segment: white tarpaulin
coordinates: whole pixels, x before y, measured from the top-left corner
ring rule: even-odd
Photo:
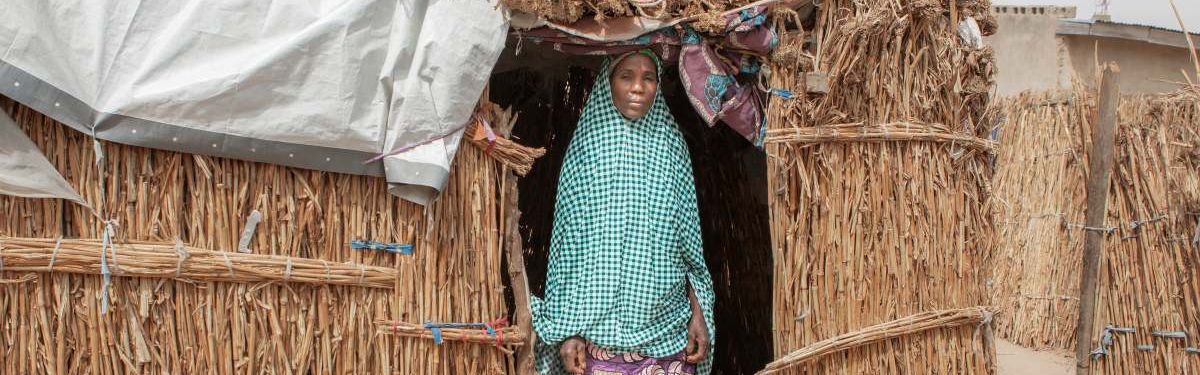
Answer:
[[[424,205],[444,186],[452,159],[466,123],[504,45],[508,26],[503,11],[490,0],[225,0],[203,1],[166,0],[2,0],[0,7],[0,92],[75,128],[114,142],[338,172],[385,176],[395,194]],[[377,155],[418,144],[422,146],[372,163],[365,163]]]
[[[83,203],[82,198],[43,155],[36,146],[7,114],[0,112],[0,177],[0,194],[34,198],[60,198]]]

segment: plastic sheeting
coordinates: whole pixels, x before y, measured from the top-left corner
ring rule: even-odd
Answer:
[[[7,114],[0,112],[0,178],[0,194],[34,198],[61,198],[84,204],[82,198],[45,157],[36,146]]]
[[[385,176],[393,194],[426,205],[445,184],[461,135],[504,44],[508,25],[502,8],[487,0],[230,0],[208,1],[160,0],[5,0],[0,16],[0,93],[100,139],[147,147],[257,161],[336,172]],[[416,145],[414,149],[367,164],[375,156]]]

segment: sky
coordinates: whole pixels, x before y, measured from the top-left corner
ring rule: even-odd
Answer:
[[[1168,0],[1109,0],[1109,12],[1114,22],[1131,23],[1155,26],[1176,30],[1180,28]],[[1077,7],[1076,17],[1089,20],[1098,7],[1098,0],[993,0],[993,5],[1054,5],[1073,6]],[[1184,24],[1191,33],[1200,33],[1200,0],[1174,0]]]

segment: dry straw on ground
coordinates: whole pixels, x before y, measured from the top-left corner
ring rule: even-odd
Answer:
[[[509,372],[511,357],[494,345],[448,341],[439,347],[427,338],[380,334],[377,322],[486,322],[508,314],[502,284],[500,193],[503,168],[475,147],[461,148],[444,194],[428,209],[390,197],[382,180],[104,143],[107,158],[103,215],[116,221],[117,262],[126,268],[136,262],[122,254],[124,246],[145,241],[169,245],[178,239],[191,248],[218,252],[206,262],[217,277],[228,274],[222,251],[234,261],[234,276],[252,270],[233,258],[246,217],[254,209],[264,216],[249,247],[254,257],[272,256],[271,272],[252,272],[283,276],[278,259],[307,259],[305,265],[321,264],[311,277],[325,278],[324,265],[351,264],[385,268],[396,275],[388,289],[276,281],[237,282],[113,276],[107,314],[101,315],[102,278],[98,275],[57,272],[40,274],[24,283],[0,283],[0,374],[70,373],[335,373],[480,374]],[[89,138],[27,108],[5,101],[2,105],[89,203],[100,202],[100,181]],[[104,228],[88,209],[58,200],[0,197],[0,236],[99,240]],[[412,256],[349,248],[351,239],[414,244]],[[152,272],[174,272],[177,257],[172,245],[164,247],[161,267]],[[0,280],[21,279],[28,273],[4,271]],[[337,271],[338,277],[359,278],[356,265],[351,271]],[[60,250],[59,261],[66,262],[67,251]]]
[[[935,2],[928,7],[915,7],[884,0],[852,1],[823,1],[812,29],[785,32],[779,54],[772,58],[770,88],[784,88],[800,96],[794,99],[772,97],[768,114],[769,133],[767,146],[775,268],[774,299],[775,357],[805,352],[822,341],[914,315],[945,309],[977,309],[987,304],[987,267],[993,243],[992,208],[988,183],[991,174],[988,132],[991,124],[983,119],[992,74],[990,50],[971,47],[959,38],[954,28],[964,16],[988,17],[988,2],[957,2],[955,7]],[[895,373],[981,374],[993,372],[994,353],[987,340],[990,326],[946,324],[869,343],[815,358],[784,373],[832,374]],[[811,69],[829,75],[828,94],[805,94],[801,74]],[[803,138],[794,134],[820,134],[830,124],[852,124],[833,139]],[[800,48],[808,40],[813,48]]]
[[[1094,363],[1101,373],[1178,374],[1200,370],[1200,355],[1187,353],[1200,335],[1200,297],[1195,283],[1198,260],[1195,234],[1200,226],[1196,213],[1200,207],[1200,101],[1195,85],[1174,93],[1160,96],[1128,96],[1119,105],[1115,164],[1104,230],[1108,230],[1102,260],[1095,331],[1099,341],[1106,325],[1136,330],[1132,333],[1114,333],[1109,353]],[[1019,344],[1031,347],[1073,348],[1074,332],[1079,303],[1078,276],[1082,253],[1084,184],[1090,152],[1090,131],[1095,115],[1095,93],[1081,86],[1066,92],[1023,95],[1000,104],[1004,118],[995,188],[1001,208],[996,211],[1001,230],[996,266],[995,303],[1002,308],[997,318],[999,334]],[[1170,337],[1181,332],[1188,338]]]

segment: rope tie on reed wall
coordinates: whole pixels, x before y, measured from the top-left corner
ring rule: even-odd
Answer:
[[[231,262],[226,251],[222,250],[220,252],[224,260],[224,262],[229,272],[229,276],[232,277],[236,274],[235,273]]]
[[[979,312],[981,316],[981,320],[977,326],[973,335],[973,342],[980,342],[981,334],[982,334],[985,345],[991,342],[991,325],[995,313],[983,307],[979,307]],[[974,347],[972,344],[974,352],[979,352]]]
[[[178,257],[174,274],[177,279],[181,272],[182,267],[184,263],[190,255],[186,249],[182,241],[176,237],[174,249]]]
[[[57,239],[54,247],[52,251],[51,257],[49,263],[47,272],[52,273],[58,254],[60,250],[63,237],[60,235]],[[2,262],[2,259],[0,259],[0,262]]]
[[[284,273],[283,278],[285,282],[291,281],[290,280],[293,268],[292,259],[290,256],[286,258],[286,264]]]
[[[101,256],[101,274],[103,278],[101,294],[101,314],[106,315],[108,309],[109,299],[108,293],[111,283],[111,271],[108,265],[107,256],[107,251],[109,247],[114,247],[114,266],[116,266],[115,255],[115,247],[112,246],[113,226],[112,221],[105,221],[100,254]]]
[[[102,281],[101,296],[101,315],[107,315],[109,300],[109,291],[111,284],[111,271],[108,265],[107,249],[112,246],[112,238],[115,234],[115,220],[111,220],[105,217],[105,213],[107,194],[106,182],[107,178],[106,156],[96,134],[96,128],[92,127],[91,131],[94,155],[97,171],[98,184],[100,195],[98,199],[98,209],[93,210],[93,214],[103,223],[104,227],[100,252]],[[118,267],[115,248],[113,246],[113,266]]]

